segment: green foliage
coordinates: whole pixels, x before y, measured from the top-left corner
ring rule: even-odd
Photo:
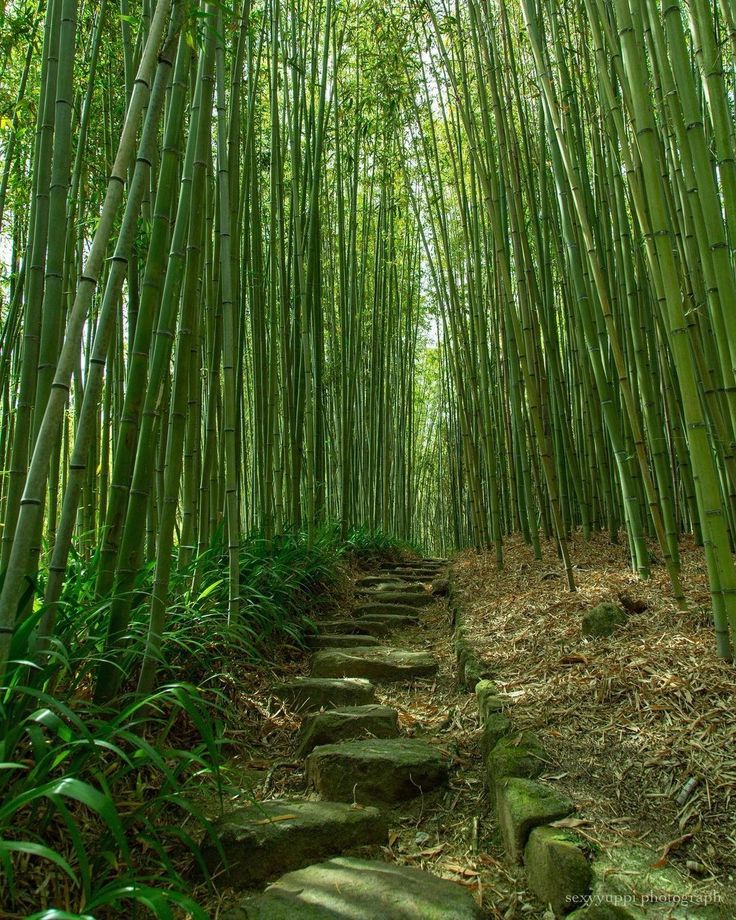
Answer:
[[[221,723],[208,710],[214,703],[193,686],[181,683],[168,686],[144,699],[122,699],[114,709],[105,710],[79,698],[63,701],[48,691],[20,685],[5,689],[0,707],[3,737],[0,746],[0,862],[3,870],[0,885],[0,902],[7,908],[37,909],[36,881],[41,873],[48,878],[44,899],[50,905],[71,903],[78,910],[93,911],[103,907],[125,910],[133,901],[149,908],[156,917],[170,916],[169,903],[184,906],[195,916],[206,916],[186,895],[180,867],[197,858],[199,838],[209,825],[190,795],[207,775],[217,785],[220,760]],[[51,917],[65,914],[46,911],[35,916]]]
[[[382,561],[397,561],[413,555],[421,555],[421,549],[409,542],[385,534],[378,530],[366,528],[354,528],[348,535],[343,551],[344,555],[348,558],[359,563],[372,563]]]
[[[254,534],[240,548],[241,614],[237,621],[228,618],[227,556],[218,545],[174,572],[160,675],[168,684],[143,699],[131,693],[142,653],[153,571],[150,565],[140,573],[135,588],[134,609],[124,654],[115,661],[126,675],[126,694],[108,709],[90,702],[91,676],[101,654],[111,598],[94,599],[94,568],[73,553],[53,640],[43,667],[32,663],[35,631],[44,609],[38,607],[15,632],[7,684],[0,693],[0,902],[6,909],[25,910],[37,918],[96,917],[141,909],[163,919],[183,910],[195,918],[207,916],[187,895],[183,873],[198,860],[198,843],[211,825],[197,805],[205,786],[214,802],[221,797],[219,773],[228,716],[216,683],[236,662],[264,660],[285,640],[299,643],[310,626],[315,607],[340,583],[342,561],[354,563],[400,558],[411,551],[409,545],[366,528],[352,531],[345,543],[340,543],[338,526],[325,526],[311,540],[303,533],[279,535],[269,540]],[[41,875],[49,879],[45,905],[39,905],[35,892]],[[20,602],[26,606],[34,585]]]

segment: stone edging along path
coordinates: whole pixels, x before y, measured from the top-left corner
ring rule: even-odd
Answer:
[[[544,749],[534,732],[514,731],[507,700],[492,679],[492,672],[470,639],[461,599],[452,576],[448,585],[448,602],[454,633],[454,646],[460,680],[465,689],[475,694],[481,731],[481,749],[486,787],[493,802],[507,860],[524,868],[529,889],[558,917],[566,916],[571,920],[645,920],[651,918],[674,920],[726,920],[732,913],[694,899],[691,890],[676,870],[655,866],[656,854],[643,848],[626,850],[616,858],[604,855],[573,829],[586,823],[574,816],[575,808],[571,800],[540,779],[547,762]]]
[[[544,768],[545,756],[539,740],[529,732],[515,733],[499,689],[490,678],[490,671],[469,640],[460,599],[450,578],[449,587],[449,606],[454,628],[454,642],[460,680],[467,690],[474,691],[478,708],[485,779],[491,798],[495,800],[495,812],[507,857],[512,863],[525,865],[528,886],[543,903],[549,905],[557,917],[568,913],[590,893],[592,874],[584,841],[564,826],[565,821],[574,811],[573,803],[550,786],[537,780]],[[582,920],[604,920],[608,915],[589,907],[572,913]]]
[[[419,869],[381,860],[355,857],[354,852],[388,844],[390,824],[419,804],[422,811],[448,786],[450,756],[432,739],[402,736],[398,709],[377,702],[375,693],[394,685],[400,698],[402,687],[432,687],[440,666],[431,653],[390,644],[393,633],[421,636],[423,622],[440,596],[446,593],[445,560],[427,560],[383,566],[379,573],[357,580],[358,601],[351,615],[320,624],[320,632],[311,638],[310,674],[276,684],[271,691],[287,707],[303,716],[295,743],[296,754],[305,761],[306,794],[257,802],[228,814],[215,826],[218,847],[207,837],[200,852],[216,883],[247,892],[240,905],[220,915],[225,920],[330,920],[478,920],[485,915],[468,888]]]

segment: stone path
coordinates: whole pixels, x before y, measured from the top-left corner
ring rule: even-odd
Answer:
[[[408,630],[421,639],[423,615],[437,599],[431,585],[444,581],[445,561],[428,559],[421,562],[387,565],[377,575],[362,577],[356,584],[356,606],[351,616],[321,624],[321,632],[311,639],[310,674],[274,685],[272,694],[303,717],[295,741],[295,757],[305,760],[306,796],[258,802],[230,813],[216,826],[216,839],[203,844],[203,860],[220,883],[249,892],[240,906],[220,915],[226,920],[307,918],[313,920],[462,920],[485,916],[468,889],[427,872],[376,859],[356,859],[349,854],[360,847],[388,844],[389,819],[395,812],[448,786],[449,760],[447,752],[431,741],[401,736],[397,709],[376,703],[376,689],[431,683],[436,679],[438,663],[429,652],[392,646],[391,637],[396,630]]]

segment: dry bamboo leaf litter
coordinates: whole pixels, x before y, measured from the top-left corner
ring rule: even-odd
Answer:
[[[716,657],[709,612],[706,573],[702,551],[685,539],[682,546],[682,577],[690,610],[679,611],[672,600],[664,567],[655,565],[650,581],[641,581],[630,571],[626,545],[612,546],[604,535],[594,535],[586,544],[578,534],[570,541],[579,591],[570,594],[561,578],[540,579],[551,570],[549,558],[539,562],[518,536],[506,541],[506,568],[499,573],[491,554],[467,552],[457,558],[453,567],[469,639],[488,664],[506,699],[515,728],[535,730],[549,753],[555,785],[577,803],[589,837],[606,849],[622,842],[644,842],[686,873],[688,860],[707,872],[712,882],[732,889],[736,871],[736,852],[730,842],[736,837],[736,749],[732,714],[736,700],[736,668]],[[584,640],[580,621],[585,611],[603,601],[623,602],[629,613],[629,621],[608,639]],[[678,795],[689,780],[694,780],[686,801],[678,804]]]

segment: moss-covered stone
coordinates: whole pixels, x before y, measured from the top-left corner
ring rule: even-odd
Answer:
[[[617,628],[627,622],[627,617],[624,611],[617,605],[609,602],[603,602],[585,613],[582,623],[582,634],[587,637],[598,638],[612,635]]]
[[[464,636],[462,630],[458,629],[454,642],[456,657],[458,665],[458,679],[460,686],[468,690],[474,689],[478,682],[490,676],[490,667],[478,657],[473,647]]]
[[[306,761],[307,780],[325,799],[347,802],[390,804],[410,799],[446,784],[448,776],[448,766],[445,757],[434,747],[421,740],[399,738],[383,740],[354,741],[316,747]]]
[[[311,862],[353,847],[385,842],[387,835],[386,818],[375,808],[354,808],[347,804],[332,802],[313,802],[297,800],[280,800],[255,804],[234,812],[217,822],[212,832],[218,839],[225,861],[209,835],[202,841],[201,854],[208,871],[218,873],[219,882],[239,889],[257,886],[288,871],[306,866]]]
[[[322,621],[319,624],[320,633],[354,635],[373,635],[373,632],[353,618],[349,619]]]
[[[264,894],[244,903],[238,920],[349,920],[458,920],[478,920],[485,915],[469,891],[456,883],[439,878],[421,870],[385,862],[341,857],[288,874],[269,887]]]
[[[396,575],[407,581],[421,582],[425,583],[430,582],[440,571],[438,567],[415,567],[413,568],[396,568],[387,570],[389,574]]]
[[[487,677],[490,672],[489,666],[476,655],[472,654],[466,659],[464,667],[463,680],[463,684],[466,689],[470,690],[476,685],[478,681]]]
[[[564,829],[545,826],[540,826],[531,831],[524,853],[524,860],[529,886],[542,903],[551,907],[556,916],[560,917],[569,912],[576,906],[576,900],[586,895],[590,890],[592,871],[579,837]]]
[[[360,578],[355,582],[357,588],[380,588],[385,586],[391,589],[407,584],[398,576],[380,575],[373,575]]]
[[[385,647],[360,649],[338,648],[319,651],[312,656],[311,676],[328,678],[349,677],[368,678],[372,680],[390,682],[434,677],[438,670],[438,663],[429,653]]]
[[[308,716],[303,719],[300,730],[297,756],[305,756],[317,746],[335,743],[341,741],[372,737],[379,738],[392,738],[399,735],[398,714],[396,710],[390,707],[377,705],[356,706],[329,710]]]
[[[503,707],[503,701],[499,693],[499,689],[493,681],[488,679],[480,679],[475,686],[475,692],[479,715],[481,723],[487,720],[488,716],[492,713],[501,711]]]
[[[375,636],[385,636],[390,634],[393,630],[410,628],[419,626],[420,623],[416,616],[411,616],[399,614],[366,614],[356,618],[355,622]]]
[[[387,608],[393,607],[397,605],[407,606],[415,608],[424,607],[433,603],[434,598],[419,585],[419,590],[412,590],[413,586],[407,586],[408,590],[373,590],[361,592],[361,598],[367,603]]]
[[[309,638],[307,642],[309,648],[313,650],[318,650],[332,648],[359,648],[374,647],[379,645],[379,640],[373,636],[356,634],[337,634],[320,634]]]
[[[359,618],[367,616],[386,615],[400,615],[412,617],[416,617],[417,613],[417,607],[407,602],[407,598],[412,597],[420,597],[420,595],[407,595],[406,598],[393,602],[382,601],[377,599],[371,598],[370,602],[357,605],[355,609],[355,615]]]
[[[704,903],[704,895],[713,894],[682,874],[672,865],[654,868],[658,855],[654,850],[640,846],[618,846],[608,854],[603,854],[592,863],[593,875],[593,895],[598,902],[607,903],[637,902],[643,892],[652,899],[651,905],[644,904],[638,916],[648,915],[656,906],[666,906],[667,916],[677,920],[722,920],[736,916],[736,905],[732,900],[728,903]]]
[[[313,712],[321,709],[344,705],[362,705],[374,702],[374,687],[368,680],[360,679],[295,678],[293,680],[276,684],[272,689],[273,694],[294,708],[306,712]]]
[[[574,810],[572,802],[551,787],[533,780],[521,778],[511,778],[502,781],[496,785],[496,797],[497,815],[504,845],[507,855],[512,862],[521,863],[525,845],[533,828],[549,823],[567,816]]]
[[[502,738],[509,734],[512,730],[512,726],[509,718],[503,712],[492,712],[482,721],[481,746],[481,752],[484,760]]]
[[[584,908],[580,908],[576,910],[568,915],[568,920],[643,920],[645,915],[637,909],[614,904],[604,903],[596,903]]]
[[[502,737],[490,752],[485,761],[487,778],[489,787],[493,788],[498,782],[509,777],[521,777],[529,779],[534,779],[540,775],[545,764],[545,751],[534,734],[530,732],[523,732]]]

